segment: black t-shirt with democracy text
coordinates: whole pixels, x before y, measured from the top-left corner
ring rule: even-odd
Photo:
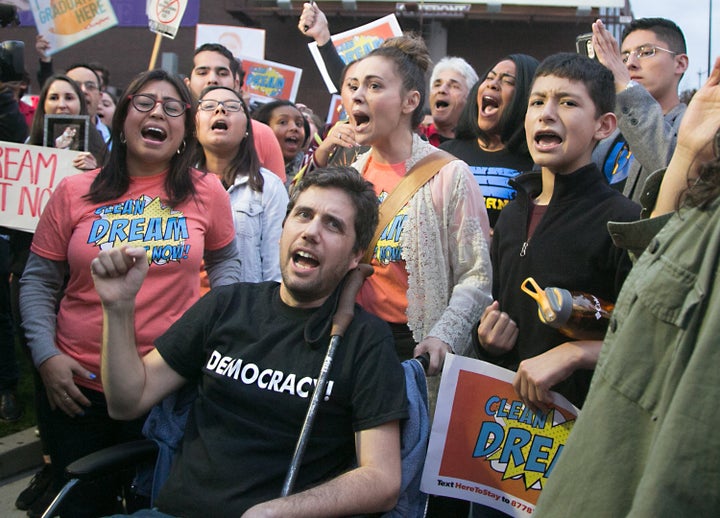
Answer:
[[[215,288],[189,310],[156,342],[157,349],[168,364],[186,379],[198,383],[198,396],[189,415],[183,445],[156,503],[162,512],[184,516],[239,516],[252,505],[280,496],[281,489],[328,345],[331,316],[337,299],[337,290],[321,308],[308,310],[289,307],[280,300],[278,282],[239,284]],[[325,398],[321,401],[306,452],[298,472],[296,492],[348,470],[355,456],[354,432],[406,417],[407,409],[403,370],[397,359],[390,330],[385,323],[356,306],[355,316],[335,354]]]

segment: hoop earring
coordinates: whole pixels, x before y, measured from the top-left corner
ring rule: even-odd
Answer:
[[[123,132],[121,132],[119,136],[120,143],[122,144],[126,144],[127,141],[125,136]]]
[[[176,154],[180,155],[181,154],[183,153],[186,147],[186,143],[185,139],[183,139],[180,146],[176,152]]]

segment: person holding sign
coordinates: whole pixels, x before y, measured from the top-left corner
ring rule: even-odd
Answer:
[[[536,516],[556,518],[583,516],[693,516],[716,516],[720,502],[720,434],[720,416],[715,409],[720,391],[718,337],[720,333],[720,282],[718,275],[720,216],[720,59],[716,59],[710,77],[690,102],[679,127],[677,145],[667,168],[653,173],[644,184],[644,214],[652,217],[628,224],[610,224],[614,242],[631,250],[637,259],[620,293],[585,405],[538,503]]]
[[[488,247],[489,225],[481,191],[465,163],[427,143],[414,131],[422,118],[427,86],[424,75],[430,64],[429,54],[423,40],[412,35],[389,39],[358,62],[351,80],[353,90],[351,108],[356,143],[372,147],[353,163],[353,167],[374,185],[386,221],[381,221],[367,258],[376,272],[366,280],[357,300],[366,309],[387,321],[392,328],[398,357],[403,360],[429,352],[429,393],[432,413],[439,383],[438,376],[447,352],[470,353],[470,335],[475,317],[490,301],[491,268]],[[433,500],[429,505],[439,516],[451,516],[458,512],[467,516],[467,503],[460,501]],[[410,191],[409,199],[398,193]]]
[[[238,281],[239,265],[228,195],[216,176],[192,169],[194,154],[184,150],[195,145],[195,113],[190,92],[182,81],[162,70],[149,71],[135,78],[120,98],[112,128],[113,147],[104,168],[65,178],[57,187],[42,214],[32,244],[30,257],[21,281],[20,308],[30,350],[46,389],[41,400],[49,415],[46,434],[53,467],[53,484],[56,489],[62,485],[65,465],[89,453],[118,442],[141,437],[142,418],[131,422],[117,421],[109,417],[99,375],[102,328],[102,308],[91,278],[90,264],[100,251],[134,245],[144,248],[149,271],[145,286],[138,296],[134,331],[141,356],[152,350],[153,340],[199,298],[198,272],[203,258],[213,286]],[[112,514],[117,495],[100,485],[71,498],[60,514],[77,517]],[[55,316],[55,309],[66,276],[67,282]]]
[[[37,145],[43,145],[45,115],[88,115],[85,97],[77,82],[62,74],[58,74],[48,78],[40,94],[29,137],[28,144]],[[84,150],[73,160],[73,165],[79,169],[87,170],[96,168],[102,161],[105,151],[105,143],[98,132],[90,131],[88,145],[89,149]]]
[[[639,217],[639,206],[608,186],[599,170],[591,161],[592,151],[597,142],[615,130],[613,75],[598,62],[577,54],[561,53],[549,57],[538,66],[531,88],[525,122],[527,143],[534,161],[541,171],[524,173],[513,180],[519,195],[502,210],[495,226],[491,249],[494,302],[482,313],[475,337],[479,358],[517,372],[513,385],[524,403],[533,410],[544,410],[551,401],[550,389],[557,391],[579,408],[583,404],[601,344],[599,340],[573,340],[540,320],[536,302],[521,292],[520,285],[531,276],[543,287],[553,286],[573,291],[584,291],[607,301],[614,301],[630,266],[628,256],[612,244],[606,225],[609,220],[633,221]]]

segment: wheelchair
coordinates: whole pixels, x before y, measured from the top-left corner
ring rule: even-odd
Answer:
[[[406,383],[409,417],[401,423],[401,442],[402,474],[401,493],[396,507],[382,516],[386,518],[424,518],[427,510],[428,496],[420,491],[420,482],[429,439],[430,423],[428,412],[428,400],[425,373],[428,363],[428,357],[420,357],[402,362]],[[152,495],[156,495],[165,478],[148,476],[158,458],[162,441],[151,436],[145,439],[119,444],[90,454],[68,465],[66,469],[67,482],[43,514],[42,518],[53,518],[69,493],[82,485],[96,482],[101,479],[113,476],[120,472],[135,471],[140,465],[151,466],[144,471],[144,475],[137,477],[135,485],[142,495],[148,494],[152,503]],[[183,404],[188,404],[187,396],[183,398]],[[173,440],[181,441],[181,437],[177,437]],[[130,512],[130,509],[124,508],[124,512]]]

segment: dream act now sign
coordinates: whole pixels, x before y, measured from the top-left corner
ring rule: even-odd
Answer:
[[[57,185],[63,178],[81,172],[71,164],[79,152],[38,146],[33,146],[0,141],[0,225],[19,230],[34,232],[41,213]]]

